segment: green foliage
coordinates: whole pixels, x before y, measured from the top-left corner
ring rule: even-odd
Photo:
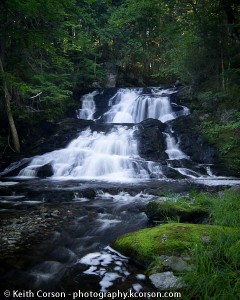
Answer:
[[[237,299],[235,296],[239,294],[240,286],[240,282],[237,269],[231,263],[224,260],[223,258],[224,254],[220,252],[230,245],[225,241],[226,235],[220,235],[218,238],[214,248],[208,249],[206,253],[206,249],[200,246],[195,249],[195,261],[196,269],[192,272],[184,276],[188,287],[185,291],[185,295],[184,299],[218,299],[222,300],[229,299]]]
[[[209,142],[216,146],[219,150],[220,157],[224,160],[225,163],[228,168],[235,171],[235,172],[239,172],[240,168],[239,150],[240,144],[240,116],[239,112],[234,109],[230,110],[224,110],[220,115],[215,117],[211,115],[209,118],[202,122],[202,131],[205,136]]]
[[[75,75],[75,79],[78,85],[83,86],[91,86],[94,82],[98,82],[102,80],[104,78],[105,72],[102,65],[97,63],[90,59],[84,59],[81,63],[81,71],[80,71]]]
[[[238,270],[240,265],[239,246],[240,202],[240,195],[238,191],[229,191],[223,192],[218,196],[207,195],[211,200],[212,223],[216,225],[235,227],[238,231],[232,231],[227,233],[221,232],[217,235],[216,239],[213,244],[206,248],[199,244],[193,251],[194,263],[196,267],[191,273],[183,275],[188,285],[185,299],[236,299],[236,295],[238,295],[240,291],[240,280],[238,274]],[[200,195],[196,197],[203,197]]]
[[[212,199],[212,215],[214,222],[214,224],[218,225],[235,227],[239,227],[240,221],[240,194],[236,192],[232,191],[226,191],[226,192],[219,194],[221,195]]]
[[[232,107],[239,111],[240,86],[239,25],[240,6],[235,0],[221,1],[131,0],[108,1],[86,0],[77,1],[69,0],[39,0],[5,0],[0,3],[1,42],[0,55],[3,62],[4,73],[0,75],[6,82],[12,98],[19,110],[15,115],[24,112],[24,106],[30,106],[32,97],[41,92],[41,109],[45,115],[54,117],[64,111],[64,105],[68,103],[72,90],[101,84],[105,75],[103,63],[108,62],[118,65],[122,70],[129,71],[157,84],[173,82],[177,79],[183,84],[188,86],[190,91],[199,97],[200,109],[211,112],[216,108],[223,111]],[[222,136],[224,130],[229,130],[233,140],[239,127],[239,115],[236,121],[232,120],[223,129],[220,121],[214,122],[222,128],[215,128],[214,139],[219,130]],[[236,141],[227,141],[225,146],[219,148],[222,156],[236,150]],[[2,99],[4,94],[0,90]]]
[[[36,94],[41,92],[42,101],[46,104],[41,106],[45,113],[49,115],[53,112],[52,116],[58,114],[62,111],[63,103],[70,96],[71,86],[70,78],[69,74],[74,70],[71,61],[67,58],[65,48],[70,39],[68,34],[69,22],[73,17],[69,13],[74,4],[73,0],[61,1],[40,1],[30,0],[26,2],[10,0],[1,4],[0,20],[3,25],[7,23],[8,25],[3,26],[1,32],[2,41],[4,42],[1,49],[1,56],[5,71],[2,75],[10,91],[14,89],[16,91],[11,95],[14,102],[16,93],[21,100],[17,105],[29,106],[30,98]],[[21,107],[19,112],[21,113]]]

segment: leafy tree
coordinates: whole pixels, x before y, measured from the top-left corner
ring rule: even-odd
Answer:
[[[12,111],[15,106],[25,109],[30,107],[32,111],[37,110],[31,104],[33,97],[37,94],[42,94],[42,100],[47,108],[53,110],[51,102],[56,102],[57,97],[61,108],[61,100],[67,100],[69,93],[69,76],[72,68],[72,64],[67,57],[66,46],[69,42],[69,37],[68,33],[69,23],[72,18],[69,12],[73,7],[74,1],[70,0],[65,1],[47,0],[49,1],[38,0],[19,1],[17,0],[3,0],[0,4],[1,39],[0,58],[2,88],[1,89],[1,99],[6,108],[6,113],[10,126],[15,150],[20,152],[20,145]]]

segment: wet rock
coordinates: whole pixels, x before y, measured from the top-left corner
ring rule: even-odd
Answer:
[[[173,272],[164,272],[162,273],[158,273],[150,275],[149,277],[152,283],[157,289],[162,290],[176,289],[180,289],[186,286],[186,285],[181,277],[178,277],[173,274]]]
[[[102,116],[109,108],[108,103],[110,98],[117,92],[117,88],[108,88],[106,89],[99,89],[99,94],[97,94],[94,98],[94,99],[96,103],[97,110],[95,114],[94,113],[94,118],[96,118],[96,119]],[[102,121],[104,121],[103,119]]]
[[[182,151],[188,155],[192,160],[196,162],[209,164],[214,163],[218,163],[219,160],[217,154],[217,150],[205,140],[201,134],[200,124],[197,116],[190,115],[183,118],[181,117],[171,121],[173,132],[178,136],[179,140],[179,145]]]
[[[185,178],[187,177],[183,175],[176,170],[171,167],[165,166],[163,164],[162,169],[163,173],[167,178],[178,179]]]
[[[158,120],[154,119],[146,119],[138,124],[137,129],[134,134],[138,141],[138,147],[139,155],[144,158],[148,160],[157,161],[165,161],[168,157],[165,151],[166,150],[165,139],[163,132],[165,128],[165,124]]]
[[[55,210],[51,213],[51,217],[55,217],[55,218],[59,217],[60,213],[59,210]]]
[[[96,193],[94,189],[90,188],[88,188],[82,191],[81,192],[82,196],[89,199],[92,199],[96,197]]]
[[[53,174],[53,169],[51,163],[48,163],[44,165],[39,168],[37,172],[37,176],[41,178],[51,177]]]
[[[26,213],[22,214],[24,211],[24,207],[12,213],[1,220],[0,235],[1,236],[0,243],[0,257],[15,257],[16,252],[26,250],[34,245],[37,245],[47,238],[56,230],[62,227],[65,223],[69,225],[75,215],[79,216],[82,211],[82,207],[75,204],[66,203],[62,204],[58,203],[57,206],[50,204],[39,204],[37,210],[33,208],[29,207]],[[70,212],[66,214],[66,208]],[[15,214],[13,219],[11,214]]]
[[[3,176],[10,176],[10,177],[14,176],[18,176],[20,171],[28,165],[28,164],[31,160],[31,158],[25,158],[15,163],[10,164],[7,169],[0,173],[0,177]]]

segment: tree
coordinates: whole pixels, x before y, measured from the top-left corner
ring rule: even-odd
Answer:
[[[14,147],[16,151],[20,151],[20,145],[16,127],[14,122],[13,109],[21,114],[26,108],[31,106],[31,97],[41,92],[43,100],[42,105],[45,112],[49,113],[57,108],[63,107],[60,101],[69,99],[70,73],[73,65],[67,56],[67,45],[70,39],[68,32],[69,27],[74,15],[69,13],[73,7],[74,1],[70,0],[58,1],[54,0],[42,1],[30,0],[26,1],[12,0],[3,0],[0,4],[0,17],[1,29],[0,33],[1,45],[0,51],[1,65],[1,78],[2,84],[1,95],[2,103],[5,103],[6,113],[11,130]],[[56,107],[56,101],[59,101]]]

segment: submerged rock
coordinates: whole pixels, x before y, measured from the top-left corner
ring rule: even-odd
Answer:
[[[96,192],[95,190],[91,188],[89,188],[82,190],[81,193],[83,197],[90,199],[92,199],[96,197]]]

